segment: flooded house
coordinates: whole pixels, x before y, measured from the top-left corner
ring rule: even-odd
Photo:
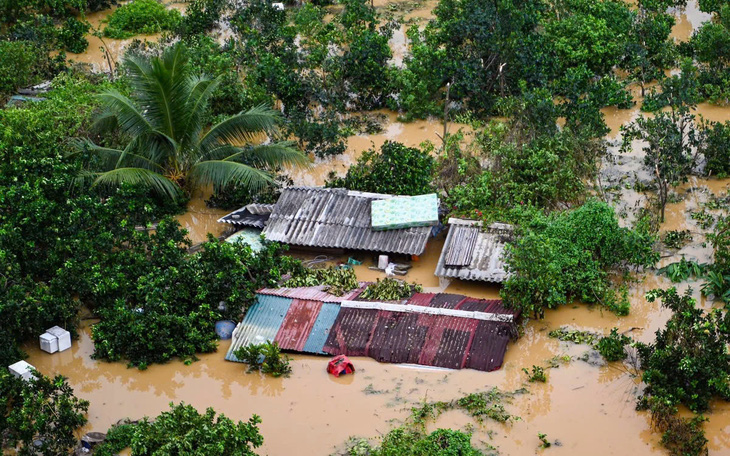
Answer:
[[[492,371],[501,368],[509,339],[515,334],[515,320],[519,314],[514,310],[505,308],[500,300],[488,300],[447,293],[414,293],[410,298],[397,302],[372,301],[359,298],[367,283],[360,283],[360,287],[341,296],[335,296],[325,292],[323,286],[309,287],[265,289],[259,290],[255,302],[233,333],[232,343],[224,359],[239,362],[234,353],[239,347],[266,342],[277,342],[282,349],[290,352],[325,355],[368,356],[380,362],[430,366],[453,369],[467,368],[484,371]]]
[[[338,188],[304,187],[292,187],[283,189],[276,205],[249,205],[223,217],[218,221],[241,227],[258,227],[267,240],[287,244],[295,248],[322,251],[338,251],[351,250],[417,256],[423,254],[434,225],[438,224],[438,198],[435,194],[415,196],[399,196],[355,191]]]

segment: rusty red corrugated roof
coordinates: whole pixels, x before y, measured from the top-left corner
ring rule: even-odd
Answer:
[[[275,338],[282,350],[302,351],[322,307],[322,301],[303,300],[299,299],[293,299],[292,302]]]

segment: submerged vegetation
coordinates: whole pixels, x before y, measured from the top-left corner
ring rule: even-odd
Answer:
[[[270,342],[268,341],[261,344],[251,344],[238,348],[233,354],[240,360],[249,365],[248,370],[249,373],[258,371],[275,377],[288,376],[292,370],[289,364],[290,358],[282,354],[277,342]]]

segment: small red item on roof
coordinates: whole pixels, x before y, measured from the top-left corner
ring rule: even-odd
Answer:
[[[339,355],[332,358],[328,364],[327,372],[337,377],[343,374],[350,374],[355,372],[354,366],[347,356],[343,355]]]

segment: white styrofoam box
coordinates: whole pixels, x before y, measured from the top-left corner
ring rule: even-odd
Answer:
[[[70,332],[58,326],[55,326],[47,330],[47,333],[54,335],[58,338],[58,351],[63,351],[71,348],[71,336]]]
[[[285,9],[284,3],[276,2],[277,3],[272,3],[272,6],[274,9],[283,10]]]
[[[379,255],[378,264],[378,269],[385,270],[389,263],[389,259],[388,255]]]
[[[40,341],[40,349],[48,353],[53,353],[57,352],[59,348],[58,339],[56,336],[48,333],[44,333],[39,337]]]
[[[21,378],[27,381],[33,379],[33,374],[31,370],[35,368],[25,361],[19,361],[7,367],[13,376]]]

